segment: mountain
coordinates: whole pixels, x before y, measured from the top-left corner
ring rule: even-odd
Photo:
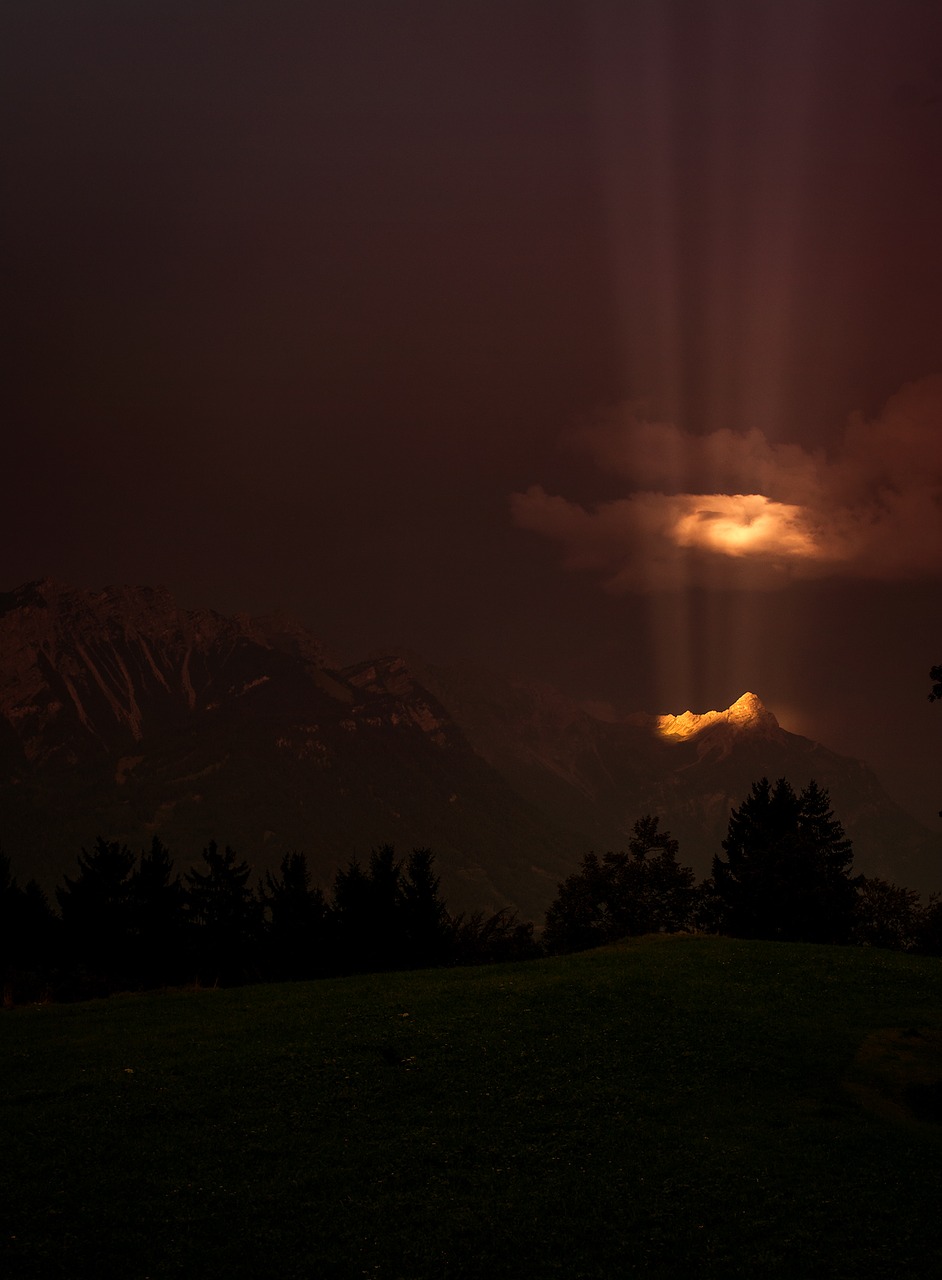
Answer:
[[[388,841],[404,854],[414,847],[432,847],[451,907],[492,909],[511,904],[537,919],[584,851],[623,847],[636,817],[651,811],[680,839],[682,859],[706,875],[730,814],[759,776],[787,776],[797,788],[813,777],[830,791],[835,810],[855,842],[857,868],[921,888],[942,887],[940,845],[886,796],[867,766],[784,730],[756,696],[748,693],[724,711],[602,720],[554,691],[475,670],[435,667],[397,654],[340,668],[304,627],[287,617],[222,616],[209,610],[183,611],[165,590],[138,586],[84,592],[47,579],[0,596],[0,840],[22,879],[35,874],[49,886],[74,869],[77,852],[100,834],[141,849],[158,833],[184,867],[210,839],[231,844],[262,873],[293,848],[307,851],[315,877],[328,886],[338,865]]]
[[[509,781],[516,791],[563,829],[580,833],[582,851],[622,848],[637,816],[653,812],[680,842],[682,860],[701,876],[708,875],[727,829],[730,809],[739,805],[759,777],[786,777],[799,790],[812,779],[829,790],[833,808],[855,844],[855,870],[930,892],[942,888],[942,836],[928,831],[888,796],[869,766],[783,728],[755,694],[749,691],[723,711],[657,715],[635,713],[616,720],[603,719],[552,689],[478,670],[430,666],[410,658],[415,675],[462,728],[474,748]]]
[[[210,611],[181,611],[165,590],[113,587],[94,594],[44,580],[0,597],[0,841],[20,873],[52,883],[74,867],[75,856],[100,833],[139,849],[158,833],[184,865],[211,839],[231,844],[261,872],[294,848],[307,851],[315,876],[328,885],[338,865],[387,841],[403,851],[427,845],[435,851],[450,904],[497,907],[549,896],[571,862],[566,839],[477,754],[435,698],[417,685],[396,658],[333,670],[316,641],[300,627],[280,618],[223,617]]]

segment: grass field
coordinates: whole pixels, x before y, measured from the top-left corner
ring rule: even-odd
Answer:
[[[81,1005],[26,1008],[0,1014],[3,1107],[0,1270],[5,1277],[405,1277],[936,1277],[942,1273],[942,1067],[942,962],[877,951],[694,938],[647,938],[593,953],[525,964],[213,991],[120,997]]]

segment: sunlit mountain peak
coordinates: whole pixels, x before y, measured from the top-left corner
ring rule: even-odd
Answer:
[[[724,711],[711,710],[703,713],[694,713],[688,710],[680,715],[662,715],[657,718],[657,730],[661,736],[674,739],[689,739],[718,724],[725,724],[734,729],[755,728],[779,728],[775,717],[764,705],[757,695],[747,691]]]

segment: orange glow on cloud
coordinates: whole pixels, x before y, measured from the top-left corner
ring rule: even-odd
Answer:
[[[807,515],[800,506],[772,501],[761,494],[678,495],[687,510],[679,516],[670,534],[678,546],[706,548],[730,556],[803,557],[820,557],[821,550],[807,526]]]
[[[848,423],[840,449],[832,456],[793,444],[770,443],[758,430],[743,434],[723,430],[696,437],[668,424],[640,420],[631,409],[577,437],[607,470],[623,474],[632,485],[629,495],[588,508],[536,486],[512,497],[512,515],[519,526],[542,534],[563,545],[564,567],[597,571],[609,592],[674,590],[692,586],[773,590],[795,579],[833,575],[880,580],[908,580],[942,572],[942,376],[904,386],[872,423],[854,415]],[[710,491],[693,490],[694,483],[711,480]]]

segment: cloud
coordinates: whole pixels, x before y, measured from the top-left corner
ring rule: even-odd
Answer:
[[[942,376],[905,385],[872,421],[853,415],[834,454],[767,440],[761,432],[737,433],[725,430],[697,437],[667,423],[647,421],[632,407],[579,432],[572,442],[589,451],[603,469],[626,477],[627,496],[586,507],[536,486],[511,497],[514,522],[562,545],[564,567],[599,573],[608,591],[675,589],[687,585],[773,589],[798,579],[836,576],[896,581],[942,574]]]

